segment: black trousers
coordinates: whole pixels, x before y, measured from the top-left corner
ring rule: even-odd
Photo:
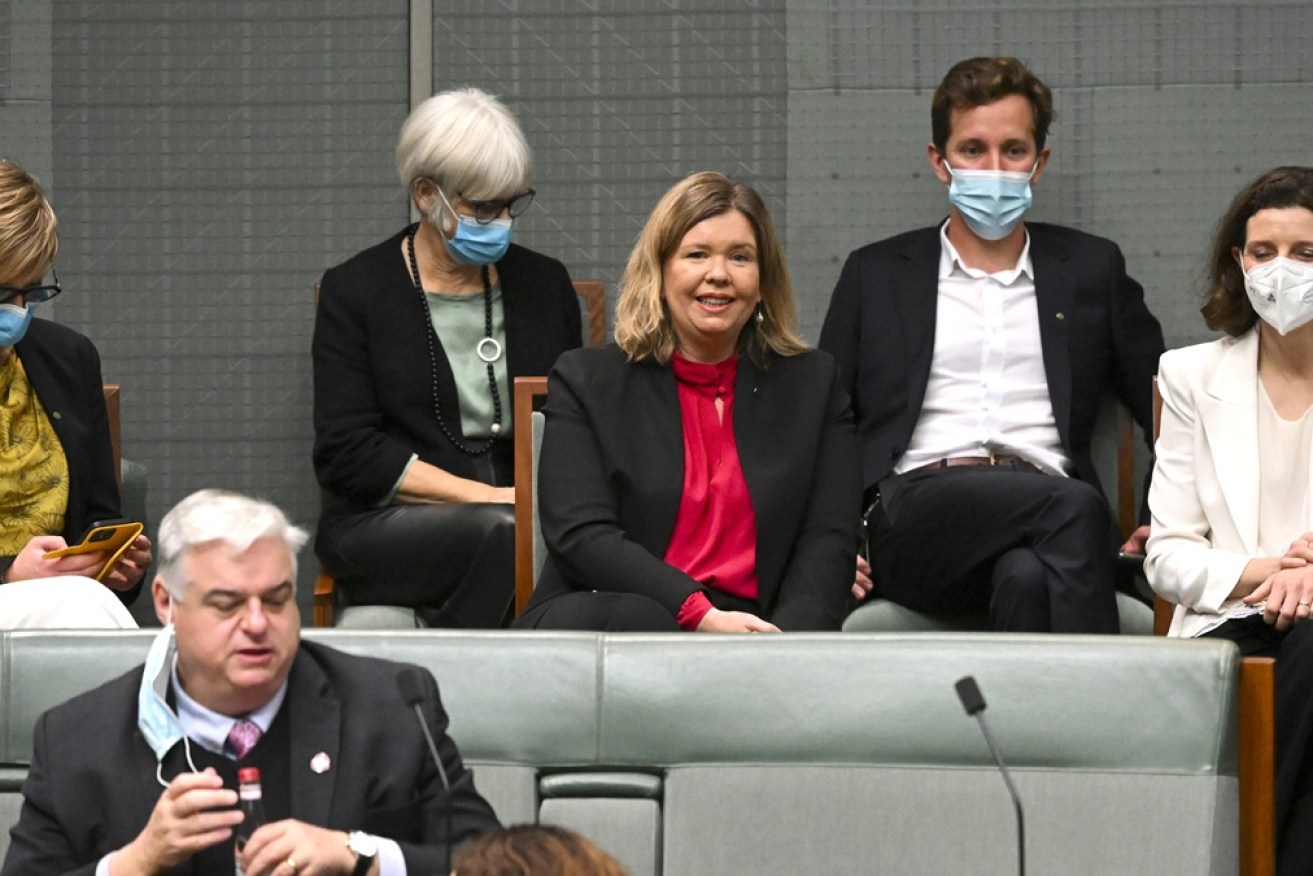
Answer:
[[[514,628],[529,629],[582,630],[609,632],[680,632],[675,616],[659,602],[641,594],[594,591],[579,591],[554,597],[522,614],[513,624]],[[763,618],[759,603],[712,590],[703,590],[715,608],[727,611],[745,611]]]
[[[514,506],[506,503],[441,503],[420,505],[394,505],[353,515],[320,532],[315,549],[325,568],[335,577],[349,605],[383,604],[414,607],[431,627],[498,628],[506,621],[514,594]],[[490,484],[509,485],[511,476],[487,456],[478,459],[487,470],[481,479]]]
[[[1224,638],[1236,642],[1245,656],[1266,656],[1276,658],[1275,720],[1276,728],[1275,826],[1277,837],[1277,871],[1280,876],[1303,876],[1313,871],[1313,623],[1300,622],[1282,632],[1264,622],[1261,615],[1230,620],[1200,637]]]
[[[920,612],[945,615],[986,612],[997,631],[1028,632],[1117,633],[1119,629],[1115,595],[1118,537],[1110,506],[1097,487],[1073,479],[987,465],[923,469],[888,477],[879,484],[879,498],[868,519],[870,560],[876,577],[876,594]]]

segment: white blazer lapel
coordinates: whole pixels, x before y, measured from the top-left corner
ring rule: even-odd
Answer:
[[[1251,331],[1225,350],[1200,402],[1199,417],[1214,463],[1220,489],[1247,552],[1252,556],[1258,552],[1259,493],[1260,483],[1257,424],[1258,387],[1257,376],[1258,339],[1256,331]]]

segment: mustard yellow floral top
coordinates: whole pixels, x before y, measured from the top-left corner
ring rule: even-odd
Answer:
[[[62,533],[69,495],[69,471],[62,445],[40,400],[32,389],[16,350],[0,368],[0,556],[15,556],[33,536]]]

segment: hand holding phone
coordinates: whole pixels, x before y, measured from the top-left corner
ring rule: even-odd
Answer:
[[[43,558],[50,560],[68,556],[91,553],[104,553],[104,559],[93,577],[100,582],[115,569],[120,559],[137,538],[144,531],[144,527],[140,522],[123,520],[95,521],[84,534],[79,543],[45,553]]]

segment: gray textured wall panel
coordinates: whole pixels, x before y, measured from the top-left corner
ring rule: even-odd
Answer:
[[[1239,88],[1202,86],[1155,89],[1115,89],[1099,92],[1094,103],[1094,125],[1100,136],[1093,142],[1093,230],[1119,241],[1136,277],[1145,285],[1150,304],[1163,322],[1168,348],[1212,338],[1198,313],[1200,283],[1211,235],[1219,218],[1241,187],[1260,173],[1280,164],[1310,163],[1308,132],[1313,129],[1313,105],[1305,85],[1270,85]]]
[[[190,4],[136,0],[107,4],[69,1],[54,5],[54,143],[57,203],[63,229],[61,319],[90,334],[103,353],[107,378],[123,383],[124,453],[149,465],[152,520],[185,494],[202,486],[225,486],[269,497],[311,527],[319,507],[310,461],[312,287],[324,269],[394,230],[405,220],[406,204],[392,169],[392,148],[407,105],[407,29],[405,0],[369,4],[326,2]],[[303,564],[303,583],[313,571],[313,562]]]
[[[54,183],[51,149],[51,5],[41,0],[0,0],[0,155],[16,161],[38,177],[48,190]]]
[[[665,2],[529,3],[468,1],[439,4],[434,21],[434,91],[470,84],[500,95],[517,115],[535,153],[538,202],[516,227],[518,241],[563,260],[576,278],[598,277],[607,281],[610,300],[630,249],[656,198],[675,181],[694,170],[715,169],[758,186],[782,231],[787,226],[785,190],[786,126],[785,18],[782,1],[673,5]]]
[[[905,230],[934,223],[948,211],[942,185],[933,177],[924,154],[928,139],[928,96],[896,91],[860,91],[837,95],[827,92],[793,93],[789,102],[789,204],[791,221],[788,238],[788,256],[806,339],[817,340],[832,291],[847,254],[858,247]]]

